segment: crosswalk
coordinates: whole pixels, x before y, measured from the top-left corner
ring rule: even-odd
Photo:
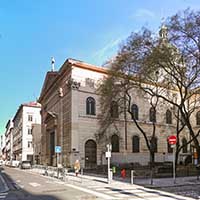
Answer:
[[[161,191],[151,189],[142,187],[143,186],[138,186],[132,187],[134,186],[129,186],[121,188],[120,187],[108,186],[104,187],[96,185],[91,185],[86,187],[94,191],[100,192],[113,197],[113,199],[119,199],[138,200],[181,200],[191,200],[194,198],[185,197],[169,193]]]
[[[0,193],[0,200],[1,200],[5,199],[8,194],[9,193]]]

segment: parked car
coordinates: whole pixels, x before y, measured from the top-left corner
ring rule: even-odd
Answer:
[[[19,167],[22,169],[30,169],[31,167],[31,161],[27,161],[29,160],[20,162]]]
[[[12,160],[11,162],[11,166],[14,167],[19,167],[19,161],[15,160]]]

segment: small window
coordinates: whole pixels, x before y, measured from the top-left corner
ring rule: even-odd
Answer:
[[[183,153],[187,153],[188,152],[187,149],[187,142],[186,138],[183,138],[182,141],[183,149]]]
[[[112,135],[111,140],[112,148],[112,152],[119,152],[119,137],[115,134],[116,135]]]
[[[150,119],[149,117],[150,121],[151,122],[156,122],[156,111],[154,107],[151,107],[149,113]]]
[[[111,103],[111,111],[110,111],[112,119],[113,118],[118,118],[119,116],[118,110],[118,106],[117,102],[113,101]]]
[[[32,135],[32,129],[30,128],[28,128],[28,135]]]
[[[150,142],[151,148],[156,154],[157,152],[157,138],[156,137],[152,137]]]
[[[89,115],[95,115],[96,114],[95,107],[96,106],[95,103],[96,105],[95,100],[93,97],[88,97],[86,100],[86,114]]]
[[[133,136],[132,141],[132,152],[134,152],[135,153],[140,151],[140,141],[138,136]]]
[[[200,112],[199,110],[196,114],[196,125],[200,125]]]
[[[32,121],[31,122],[33,121],[33,116],[32,115],[28,115],[28,121]]]
[[[166,124],[172,124],[172,114],[170,110],[167,110],[166,113]]]
[[[137,105],[135,104],[133,104],[131,108],[132,113],[132,117],[136,120],[138,120],[138,114],[139,110]]]
[[[31,148],[32,146],[32,142],[30,141],[28,141],[28,148]]]

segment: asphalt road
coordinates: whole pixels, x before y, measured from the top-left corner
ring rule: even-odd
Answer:
[[[0,199],[11,200],[98,200],[101,199],[95,196],[96,195],[89,194],[79,190],[69,187],[61,182],[34,174],[28,173],[22,170],[12,168],[8,168],[6,166],[2,172],[2,175],[8,186],[10,190],[6,193],[0,194]]]

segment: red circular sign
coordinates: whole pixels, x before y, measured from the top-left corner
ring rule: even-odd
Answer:
[[[174,135],[172,135],[168,137],[168,140],[169,144],[173,145],[176,144],[177,140],[177,137]]]

